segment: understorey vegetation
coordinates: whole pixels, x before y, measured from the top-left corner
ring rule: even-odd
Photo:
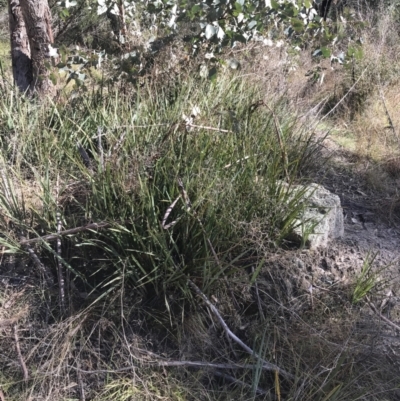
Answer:
[[[0,401],[21,400],[99,401],[158,400],[397,400],[400,386],[397,356],[388,356],[377,339],[382,325],[399,327],[375,305],[387,303],[389,283],[377,254],[371,250],[351,277],[314,282],[313,270],[330,252],[306,249],[307,229],[301,242],[294,234],[307,201],[307,184],[328,182],[333,170],[340,181],[353,174],[382,197],[379,211],[390,224],[398,224],[399,198],[395,184],[400,176],[397,105],[399,22],[398,3],[346,2],[271,1],[269,6],[262,2],[127,2],[99,1],[49,2],[58,57],[45,65],[52,88],[50,97],[32,84],[24,94],[13,83],[8,29],[0,31]],[[333,141],[354,164],[339,165],[329,141]],[[306,288],[296,277],[293,269],[303,269],[312,285]],[[337,184],[338,194],[348,189]],[[1,14],[7,22],[7,8]]]

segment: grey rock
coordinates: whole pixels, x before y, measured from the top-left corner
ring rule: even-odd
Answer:
[[[344,223],[343,212],[339,197],[332,193],[322,186],[317,184],[311,184],[305,188],[302,186],[295,187],[294,191],[298,190],[305,191],[305,207],[301,217],[299,219],[299,224],[295,231],[295,235],[308,247],[312,249],[323,247],[327,247],[330,240],[343,237],[344,233]]]

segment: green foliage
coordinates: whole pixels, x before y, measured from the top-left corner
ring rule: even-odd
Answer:
[[[380,277],[380,273],[385,270],[389,266],[385,266],[374,272],[374,262],[379,253],[375,253],[368,253],[364,261],[361,271],[356,280],[355,287],[353,293],[352,300],[353,304],[357,304],[363,300],[370,294],[372,290],[376,289],[383,284],[383,280]]]
[[[0,198],[5,215],[29,238],[57,232],[57,211],[61,211],[64,229],[85,225],[90,221],[111,223],[111,228],[97,232],[85,231],[64,240],[71,253],[61,256],[63,265],[81,280],[110,289],[119,287],[127,278],[138,288],[151,283],[160,291],[177,286],[186,291],[185,275],[201,278],[206,289],[222,274],[229,274],[239,259],[255,252],[246,239],[249,227],[256,223],[261,227],[267,247],[278,247],[293,230],[303,206],[301,193],[293,196],[291,185],[279,184],[283,178],[291,183],[312,160],[316,147],[308,133],[301,130],[283,102],[271,103],[275,116],[265,107],[254,107],[255,89],[236,78],[227,76],[212,82],[196,77],[156,94],[139,89],[133,98],[121,98],[119,93],[110,93],[104,98],[79,99],[67,108],[38,109],[32,116],[31,105],[21,100],[2,105],[3,156],[12,162],[2,180],[4,189],[9,181],[17,188],[21,186],[25,177],[31,177],[39,187],[34,205],[16,194],[23,189],[10,190],[13,196]],[[3,242],[11,250],[15,250],[14,236],[5,230]],[[51,242],[42,245],[44,254],[53,255]],[[54,191],[58,178],[61,182],[58,198]],[[79,149],[86,153],[89,163],[82,159]],[[277,140],[277,120],[282,142]],[[194,118],[199,128],[189,126]],[[176,94],[170,99],[171,90]],[[288,157],[282,157],[282,149]]]
[[[191,55],[208,54],[205,63],[208,67],[208,75],[213,80],[220,67],[219,55],[226,47],[234,47],[239,43],[246,43],[252,40],[266,40],[273,41],[284,40],[294,49],[310,49],[314,57],[331,58],[332,62],[346,63],[355,57],[354,51],[342,52],[340,56],[335,55],[337,48],[354,47],[359,21],[355,19],[355,14],[346,9],[342,19],[335,21],[322,21],[310,0],[303,0],[296,2],[285,0],[273,0],[269,6],[262,0],[247,1],[243,0],[206,0],[198,3],[186,0],[172,0],[168,1],[148,0],[139,3],[131,1],[120,2],[116,0],[97,0],[90,3],[90,18],[94,21],[109,21],[114,33],[100,47],[108,53],[117,51],[120,56],[111,58],[116,78],[124,77],[133,83],[140,72],[144,75],[145,58],[158,51],[157,46],[153,46],[155,36],[151,33],[140,46],[131,47],[132,37],[143,36],[142,28],[147,32],[157,32],[157,36],[176,35],[184,36],[186,42],[190,45]],[[74,18],[74,10],[86,10],[81,1],[77,2],[60,3],[59,16],[67,27]],[[79,85],[88,75],[86,61],[82,65],[82,75],[70,70],[70,78],[75,80]],[[92,55],[85,55],[84,59],[93,59]],[[65,69],[65,61],[58,66]],[[87,24],[86,17],[81,23]]]

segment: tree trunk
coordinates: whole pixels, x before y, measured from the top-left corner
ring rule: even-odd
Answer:
[[[50,50],[49,45],[53,44],[53,35],[51,25],[51,15],[47,0],[9,0],[10,24],[11,40],[13,60],[13,68],[14,78],[19,88],[23,90],[29,89],[31,93],[36,92],[40,95],[54,95],[54,87],[50,79],[50,72],[48,68],[51,64]],[[21,41],[31,52],[24,52],[24,59],[20,55]],[[21,75],[27,77],[25,81],[22,81]],[[18,36],[22,32],[22,36]],[[30,71],[29,75],[26,71]]]
[[[33,79],[33,74],[31,56],[30,47],[26,29],[19,2],[19,0],[9,0],[9,20],[10,30],[11,50],[13,74],[15,83],[21,92],[25,92],[29,89]]]

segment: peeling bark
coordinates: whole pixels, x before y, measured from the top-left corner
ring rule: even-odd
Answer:
[[[49,52],[49,47],[53,42],[53,35],[51,25],[51,15],[47,0],[9,0],[9,13],[12,55],[13,61],[13,72],[15,81],[20,90],[25,91],[28,89],[32,93],[36,92],[40,95],[54,95],[54,87],[50,79],[50,72],[47,66],[51,65],[51,58]]]
[[[51,25],[51,15],[47,0],[20,0],[22,13],[24,18],[29,40],[31,51],[31,57],[33,69],[33,79],[30,87],[31,91],[36,91],[42,95],[54,95],[54,87],[49,77],[50,72],[46,65],[51,65],[51,59],[49,56],[49,44],[53,44],[53,35]]]
[[[15,83],[21,92],[25,92],[29,89],[33,79],[33,71],[31,57],[30,47],[24,20],[20,7],[19,0],[9,0],[9,20],[10,32],[11,50],[13,74]]]

